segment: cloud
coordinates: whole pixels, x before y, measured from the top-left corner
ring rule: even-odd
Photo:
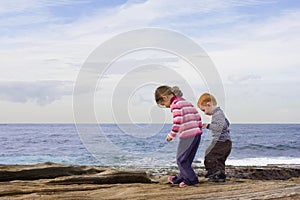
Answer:
[[[8,31],[10,35],[13,32],[14,37],[0,35],[0,42],[3,55],[0,50],[0,57],[6,57],[12,65],[19,63],[23,64],[24,60],[29,62],[26,67],[32,66],[32,62],[41,59],[57,59],[65,63],[64,67],[71,70],[74,65],[77,71],[79,66],[83,62],[91,51],[104,41],[121,32],[142,27],[155,26],[175,29],[187,33],[191,30],[197,30],[198,34],[208,33],[208,37],[202,38],[205,43],[219,46],[236,46],[240,42],[244,42],[238,37],[232,37],[234,31],[228,31],[236,26],[230,23],[237,23],[241,18],[240,13],[225,15],[221,13],[228,13],[226,9],[231,9],[234,7],[239,7],[271,3],[274,1],[263,1],[249,0],[241,2],[235,1],[189,1],[189,6],[186,6],[186,1],[181,0],[177,1],[129,1],[122,5],[107,8],[104,11],[102,7],[95,8],[89,15],[84,15],[73,21],[67,22],[63,21],[64,16],[57,16],[49,10],[44,10],[49,7],[72,4],[73,1],[59,1],[55,2],[45,0],[41,1],[29,1],[27,3],[18,3],[15,8],[9,3],[3,3],[5,8],[11,12],[23,13],[27,11],[30,6],[34,10],[29,13],[33,15],[26,21],[26,14],[23,20],[19,20],[22,15],[10,16],[16,17],[15,21],[22,23],[31,23],[37,20],[43,20],[48,21],[45,26],[20,27],[17,31]],[[222,27],[215,35],[204,30],[212,30],[211,25],[216,26],[221,24],[230,24],[226,27]],[[246,31],[241,31],[241,28],[233,28],[235,32],[245,36]],[[47,66],[47,69],[43,69],[46,74],[55,68]],[[258,27],[249,27],[249,31],[254,30],[258,30]],[[189,24],[187,28],[175,24]],[[88,1],[76,1],[76,4],[85,3]],[[36,63],[38,68],[42,67],[41,63]],[[13,59],[19,51],[18,59]],[[37,10],[43,10],[40,12],[34,12]],[[64,23],[56,23],[59,21]]]
[[[122,32],[145,27],[159,27],[175,30],[191,37],[206,49],[216,66],[227,87],[227,91],[234,91],[227,94],[228,98],[238,96],[243,99],[258,93],[258,88],[265,88],[268,81],[272,80],[277,84],[283,84],[287,86],[299,84],[299,76],[300,26],[299,21],[300,15],[299,6],[289,6],[279,1],[248,0],[244,1],[230,0],[226,1],[218,0],[192,0],[187,3],[183,0],[171,1],[172,0],[158,1],[153,0],[143,1],[130,0],[123,3],[105,3],[101,1],[84,1],[62,0],[57,1],[45,0],[27,0],[21,1],[0,1],[0,71],[5,72],[0,74],[0,100],[23,103],[33,102],[39,105],[47,105],[55,101],[61,105],[61,98],[72,93],[72,83],[76,80],[76,76],[80,67],[95,48],[105,41]],[[125,66],[111,69],[109,76],[105,78],[103,87],[107,85],[112,86],[116,84],[127,69]],[[185,75],[191,72],[188,68],[180,67],[175,63],[184,64],[174,60],[156,60],[152,58],[153,62],[163,62]],[[124,60],[118,64],[127,65],[148,62],[146,59],[134,61],[135,57],[129,57],[133,60]],[[131,100],[138,102],[147,102],[147,93],[139,93]],[[198,86],[197,91],[204,91],[199,85],[200,78],[190,76],[187,80]],[[274,95],[279,99],[284,96],[275,89]],[[294,86],[293,91],[285,89],[286,93],[296,94]],[[69,82],[63,81],[39,81],[37,80],[69,80]],[[236,107],[241,108],[241,100]],[[148,74],[142,70],[140,74]],[[291,79],[294,83],[288,83]],[[293,108],[299,105],[295,104]]]
[[[261,78],[261,76],[252,74],[249,74],[245,75],[230,75],[228,78],[228,80],[234,83],[240,83],[247,82],[253,80],[260,80]]]
[[[16,81],[2,81],[0,84],[0,99],[6,101],[21,103],[33,102],[41,106],[44,106],[62,98],[63,96],[72,95],[73,91],[73,83],[69,81],[36,81],[32,82]]]
[[[31,12],[34,10],[43,9],[47,7],[51,7],[62,6],[78,4],[86,2],[89,2],[87,1],[79,0],[75,1],[71,0],[58,0],[54,1],[50,0],[24,0],[21,2],[17,0],[12,0],[8,1],[1,1],[0,14],[18,13],[27,12]]]
[[[87,2],[88,1],[57,0],[59,1],[41,0],[25,0],[21,1],[15,0],[9,1],[0,1],[0,24],[1,28],[0,30],[0,34],[10,36],[17,36],[21,35],[26,36],[30,35],[30,31],[34,33],[38,30],[43,32],[48,29],[50,24],[63,24],[67,21],[72,19],[72,18],[63,14],[64,13],[59,11],[55,12],[54,10],[60,7],[74,7]]]

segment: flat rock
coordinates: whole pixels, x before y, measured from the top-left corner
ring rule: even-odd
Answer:
[[[62,184],[66,185],[71,184],[116,184],[121,183],[119,184],[126,183],[150,183],[152,182],[145,172],[138,172],[122,171],[108,170],[104,172],[96,174],[97,175],[89,175],[77,176],[65,177],[57,178],[48,182],[48,184]]]
[[[300,199],[300,189],[299,166],[237,167],[228,167],[228,179],[226,183],[212,183],[203,177],[205,172],[203,168],[196,168],[199,178],[200,184],[196,186],[192,186],[184,188],[180,188],[176,185],[168,184],[167,179],[168,175],[178,173],[178,168],[129,169],[127,168],[88,166],[63,165],[52,163],[42,163],[35,165],[0,165],[0,199],[24,200],[35,199],[44,200],[59,199],[66,200],[109,199],[113,200],[152,199],[168,200],[175,199],[278,199]]]
[[[6,181],[21,180],[31,180],[46,179],[50,179],[63,176],[81,175],[88,174],[94,174],[102,172],[106,170],[104,168],[94,167],[75,166],[69,165],[63,165],[47,162],[49,163],[44,163],[36,165],[4,165],[0,167],[0,182]]]

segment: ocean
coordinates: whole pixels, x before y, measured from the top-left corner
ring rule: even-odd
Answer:
[[[85,165],[119,166],[138,167],[160,167],[176,166],[176,152],[178,141],[177,139],[168,143],[165,138],[172,125],[170,124],[124,124],[120,125],[112,124],[85,124],[80,126],[73,124],[0,124],[0,164],[35,164],[43,162],[52,162],[64,164]],[[300,164],[300,124],[231,124],[230,129],[233,145],[232,151],[226,163],[228,165],[242,166],[249,165],[264,166],[270,164]],[[209,131],[204,130],[198,152],[195,159],[195,165],[203,166],[204,152],[211,139]],[[97,132],[98,128],[102,131]]]

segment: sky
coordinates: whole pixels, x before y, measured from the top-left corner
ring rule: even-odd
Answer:
[[[233,0],[175,0],[147,0],[96,0],[59,0],[55,1],[47,0],[0,0],[0,123],[74,123],[73,92],[79,73],[88,57],[103,43],[120,34],[137,29],[153,27],[177,32],[191,39],[204,49],[219,73],[224,88],[225,100],[221,105],[231,123],[300,123],[300,76],[300,0],[247,0],[243,1]],[[103,79],[99,79],[95,93],[95,114],[99,123],[158,123],[171,121],[170,111],[159,108],[155,105],[153,92],[159,84],[180,85],[186,98],[196,106],[197,100],[201,93],[209,91],[209,87],[205,84],[205,77],[193,77],[194,73],[188,63],[172,54],[159,51],[142,50],[124,56],[115,61],[107,71]],[[149,68],[166,76],[134,86],[130,80],[149,77]],[[118,108],[118,102],[128,102],[126,108]],[[135,66],[136,70],[127,68],[123,66]],[[210,118],[201,114],[205,122]],[[90,120],[82,119],[82,123]],[[125,111],[129,116],[123,116]],[[131,92],[126,91],[130,86]]]

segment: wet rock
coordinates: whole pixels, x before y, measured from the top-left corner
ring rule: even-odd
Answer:
[[[108,184],[129,183],[151,183],[151,178],[150,180],[145,172],[127,172],[113,171],[110,173],[101,173],[96,175],[82,176],[77,176],[58,178],[56,179],[48,182],[48,184],[60,184],[64,185],[73,184]]]
[[[79,166],[75,166],[61,165],[53,163],[42,163],[44,164],[34,165],[30,165],[26,166],[22,165],[12,165],[2,166],[0,169],[0,182],[6,181],[21,180],[31,180],[46,179],[50,179],[63,176],[81,175],[88,174],[92,174],[99,173],[104,171],[104,169],[96,168],[85,167]]]
[[[151,183],[150,179],[144,171],[132,170],[123,171],[113,170],[108,168],[104,168],[93,166],[81,166],[63,165],[52,163],[41,163],[43,164],[22,166],[23,165],[9,165],[0,167],[0,182],[19,180],[29,180],[50,179],[54,179],[48,182],[50,184],[105,184],[128,183]]]
[[[267,166],[262,167],[252,166],[228,166],[226,167],[226,171],[227,177],[232,178],[242,179],[263,180],[287,180],[291,178],[299,178],[300,176],[300,165],[269,165]],[[202,177],[206,174],[206,170],[202,167],[196,169],[198,177]]]
[[[269,166],[265,167],[239,167],[229,168],[227,171],[228,176],[230,177],[247,179],[260,180],[287,180],[293,177],[300,177],[300,167],[298,166],[282,166],[284,167],[276,166]]]

